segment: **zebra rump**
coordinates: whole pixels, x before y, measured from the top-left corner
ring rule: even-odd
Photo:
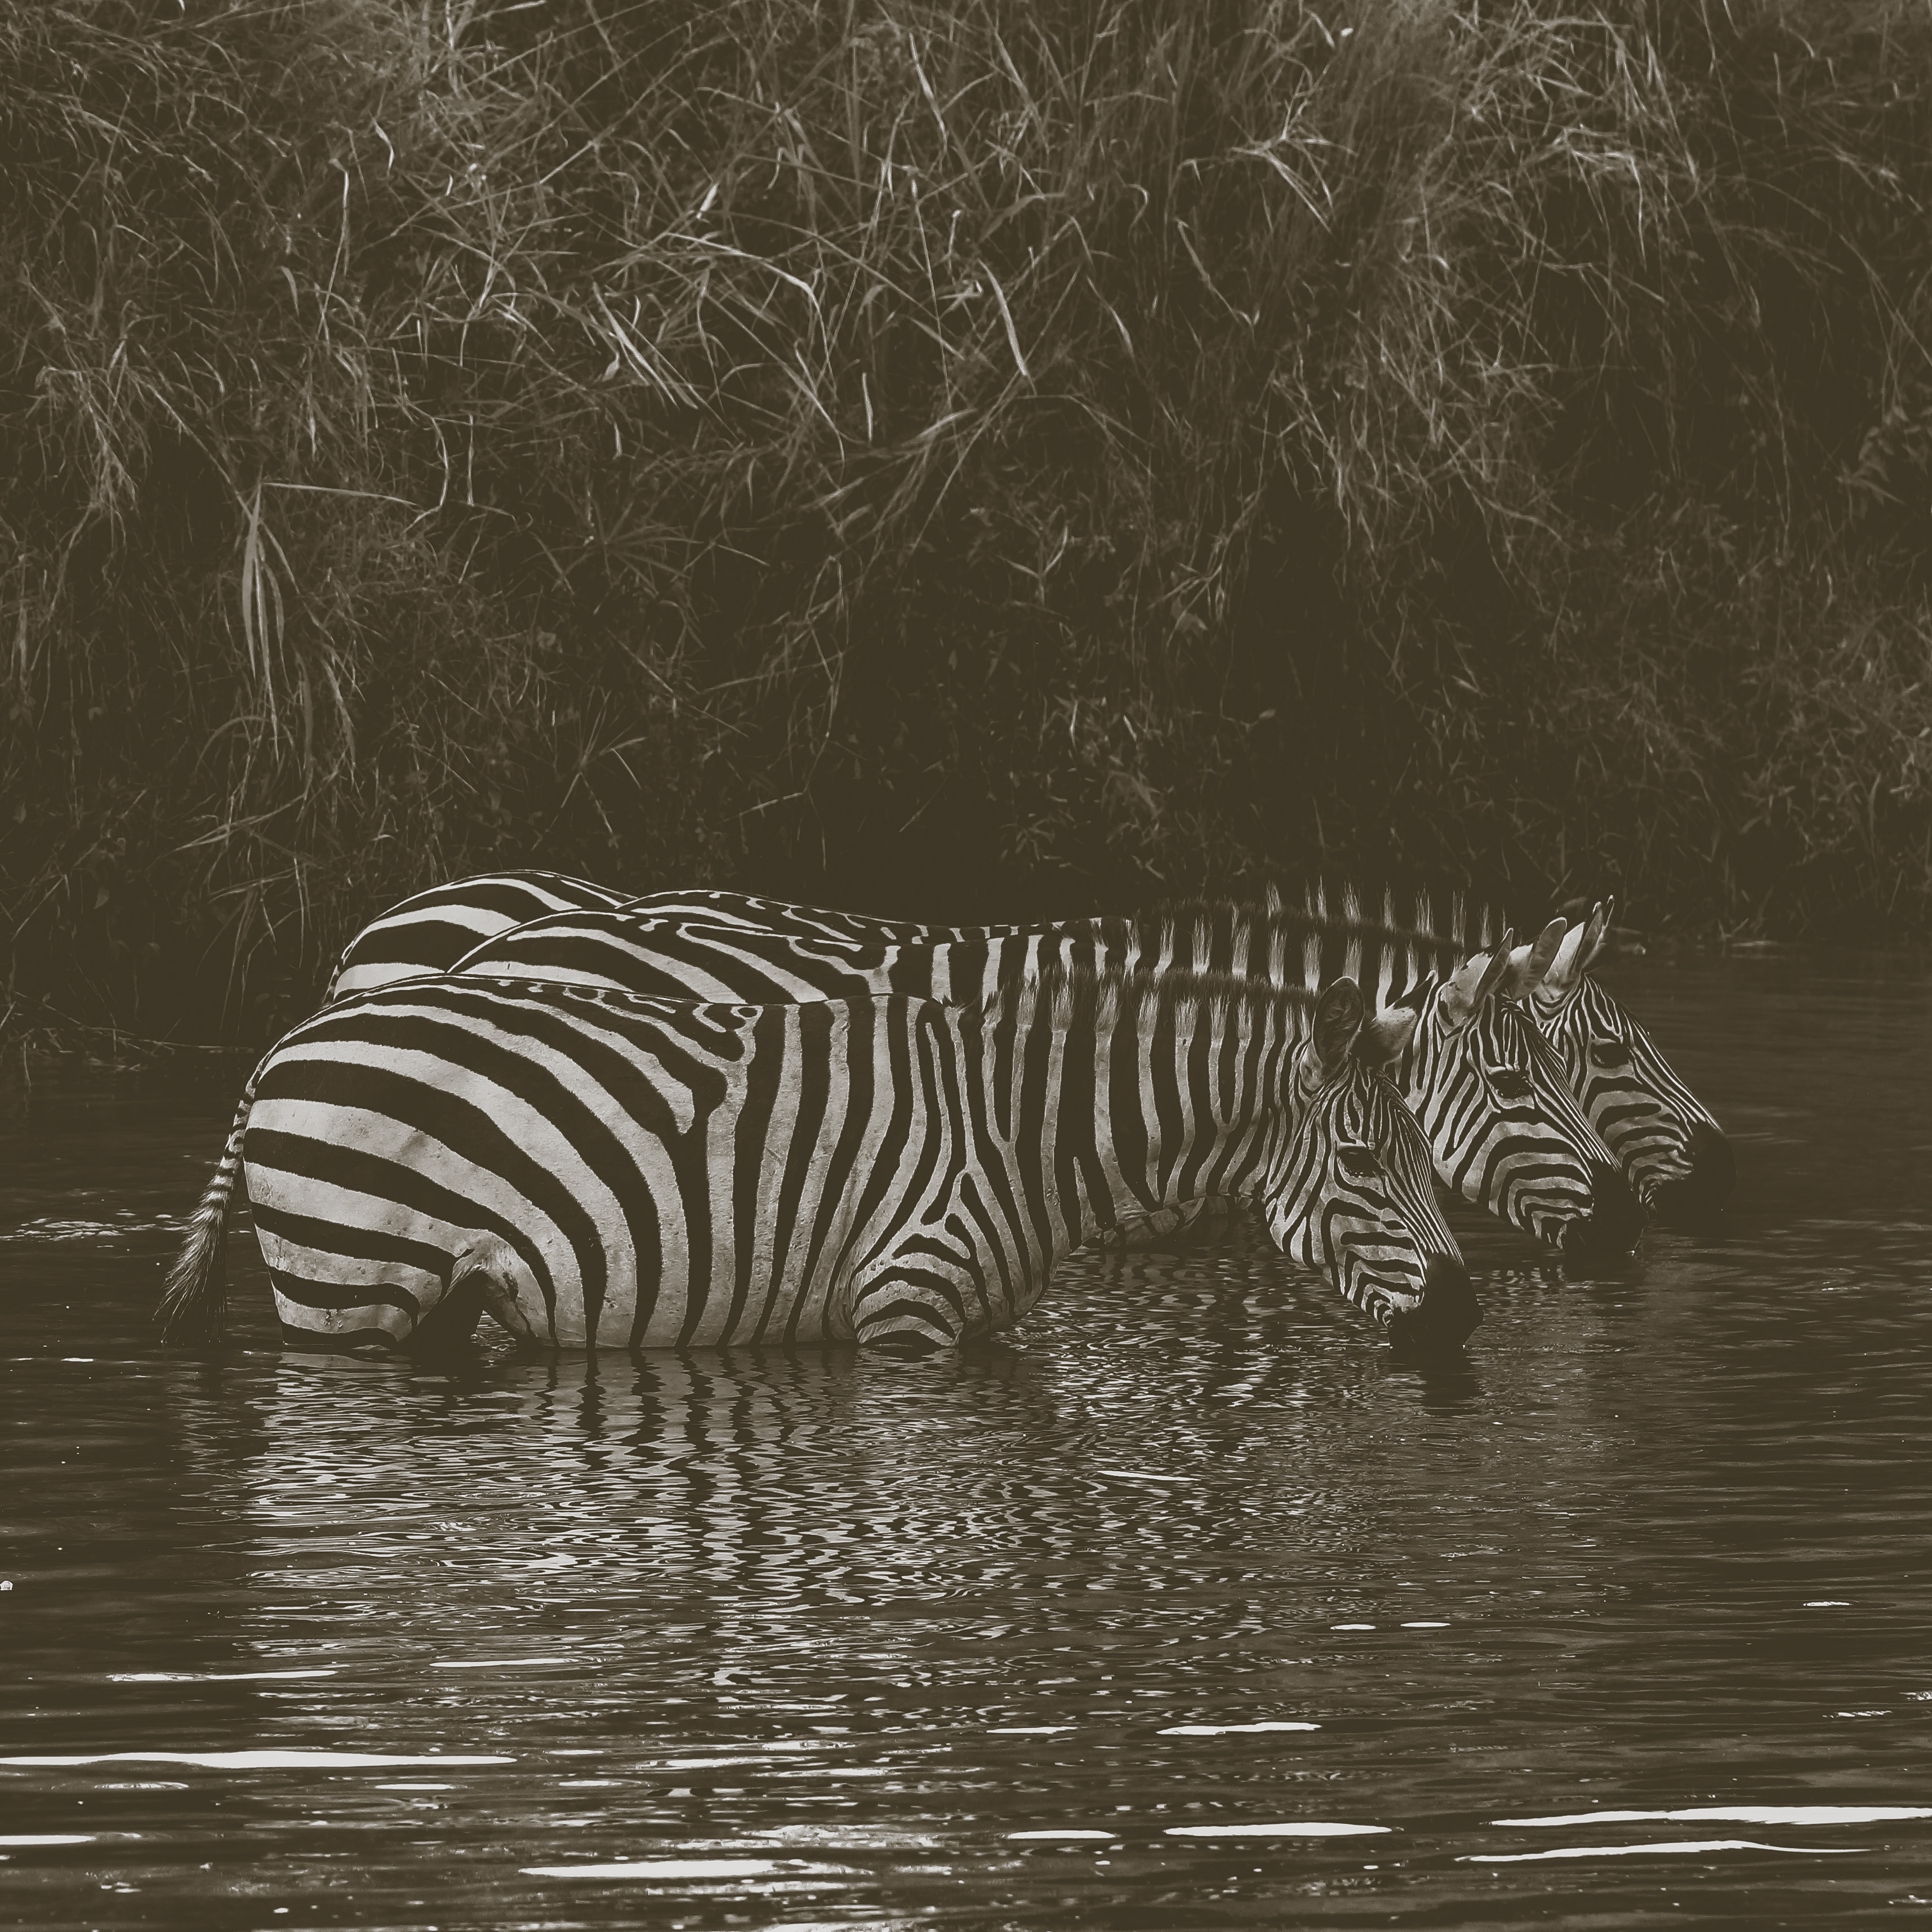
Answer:
[[[554,914],[624,908],[653,919],[694,918],[710,924],[754,928],[789,919],[795,926],[803,909],[751,895],[709,889],[635,896],[563,874],[527,868],[470,876],[425,890],[398,902],[356,932],[340,953],[323,994],[323,1004],[347,994],[448,969],[478,944],[519,926]],[[1017,929],[1008,927],[939,928],[829,911],[814,911],[810,929],[819,937],[848,942],[878,940],[912,944],[951,938],[986,937]]]
[[[615,907],[630,896],[564,874],[526,869],[472,876],[418,892],[394,905],[352,938],[338,957],[323,994],[323,1003],[406,979],[446,970],[457,958],[483,940],[530,920],[557,912]]]

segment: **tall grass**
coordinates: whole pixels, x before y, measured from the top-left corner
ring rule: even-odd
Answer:
[[[1474,872],[1532,898],[1617,882],[1651,920],[1874,932],[1922,929],[1932,910],[1927,311],[1932,38],[1920,7],[1547,5],[1524,0],[78,0],[0,16],[0,344],[1,894],[12,1018],[256,1039],[310,1000],[329,948],[380,904],[433,878],[494,862],[547,863],[650,886],[710,878],[951,916],[1040,910],[1236,880],[1316,858]]]

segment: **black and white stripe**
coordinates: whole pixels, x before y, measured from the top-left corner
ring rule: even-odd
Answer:
[[[448,968],[478,944],[520,924],[556,914],[624,908],[641,917],[663,920],[692,920],[752,930],[778,924],[800,935],[847,943],[887,940],[903,944],[984,937],[1017,930],[1011,927],[939,928],[799,906],[736,892],[704,890],[632,895],[558,872],[523,869],[471,876],[424,890],[399,902],[357,932],[340,954],[324,992],[322,1001]]]
[[[1503,994],[1530,1022],[1538,1042],[1526,1049],[1539,1095],[1553,1114],[1562,1112],[1558,1088],[1565,1088],[1624,1178],[1624,1187],[1598,1190],[1606,1211],[1600,1231],[1614,1246],[1629,1226],[1630,1198],[1659,1213],[1700,1212],[1721,1205],[1735,1181],[1734,1157],[1719,1124],[1672,1068],[1649,1034],[1587,970],[1605,951],[1612,902],[1603,903],[1580,925],[1552,920],[1534,946],[1516,948]],[[1305,885],[1297,898],[1270,892],[1262,916],[1286,932],[1303,935],[1308,983],[1344,973],[1357,980],[1371,1004],[1412,999],[1428,981],[1454,974],[1472,951],[1496,948],[1504,926],[1497,910],[1454,891],[1363,886],[1318,879]]]
[[[218,1330],[224,1288],[212,1252],[238,1144],[256,1229],[285,1329],[320,1340],[400,1340],[467,1328],[480,1311],[540,1346],[644,1347],[850,1340],[916,1354],[1010,1325],[1034,1305],[1055,1261],[1123,1216],[1210,1194],[1258,1198],[1276,1240],[1380,1322],[1460,1340],[1477,1319],[1465,1270],[1434,1202],[1426,1144],[1391,1087],[1368,1063],[1388,1052],[1348,982],[1314,997],[1205,976],[1071,974],[1006,991],[979,1010],[896,995],[766,1006],[680,1003],[525,981],[454,976],[414,980],[340,1000],[288,1034],[265,1059],[162,1304],[171,1334]]]
[[[324,993],[324,1003],[406,979],[443,970],[479,943],[519,924],[556,912],[610,908],[624,904],[630,896],[562,874],[533,869],[472,876],[419,892],[394,906],[354,935],[339,956]]]

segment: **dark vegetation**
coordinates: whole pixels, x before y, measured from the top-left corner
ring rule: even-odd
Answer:
[[[1316,860],[1475,877],[1527,906],[1615,884],[1644,924],[1866,937],[1922,932],[1932,918],[1932,34],[1921,5],[1353,0],[68,0],[0,12],[0,914],[8,937],[0,1031],[58,1024],[256,1042],[312,1001],[332,949],[362,919],[422,884],[491,864],[540,863],[648,888],[724,882],[924,916],[1037,916],[1248,880]]]

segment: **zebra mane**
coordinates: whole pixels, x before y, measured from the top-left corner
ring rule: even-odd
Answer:
[[[1319,987],[1345,975],[1355,980],[1370,1008],[1400,1004],[1420,1006],[1438,983],[1472,953],[1492,949],[1505,929],[1496,907],[1458,892],[1316,879],[1300,889],[1298,902],[1274,890],[1258,901],[1198,898],[1168,901],[1138,914],[1090,922],[1088,932],[1109,950],[1190,968]]]
[[[1297,983],[1276,984],[1228,973],[1114,965],[1096,968],[1087,962],[1048,958],[1032,975],[991,992],[976,1010],[983,1024],[1028,1022],[1046,1004],[1057,1028],[1100,1024],[1124,1014],[1138,1021],[1152,1012],[1163,1019],[1187,1008],[1219,1021],[1236,1015],[1289,1019],[1294,1030],[1305,1032],[1311,1027],[1318,995]]]
[[[1228,900],[1190,896],[1157,902],[1132,922],[1224,920],[1244,915],[1256,927],[1282,918],[1305,920],[1322,927],[1348,927],[1382,944],[1455,952],[1459,958],[1495,946],[1506,928],[1502,910],[1493,901],[1451,889],[1317,874],[1287,890],[1270,883],[1259,898]]]
[[[1494,946],[1507,927],[1500,908],[1492,901],[1472,896],[1458,888],[1439,888],[1384,881],[1377,884],[1318,875],[1303,884],[1300,910],[1312,920],[1342,921],[1361,928],[1385,943],[1454,950],[1462,956]],[[1270,904],[1288,910],[1284,896],[1270,887]]]

